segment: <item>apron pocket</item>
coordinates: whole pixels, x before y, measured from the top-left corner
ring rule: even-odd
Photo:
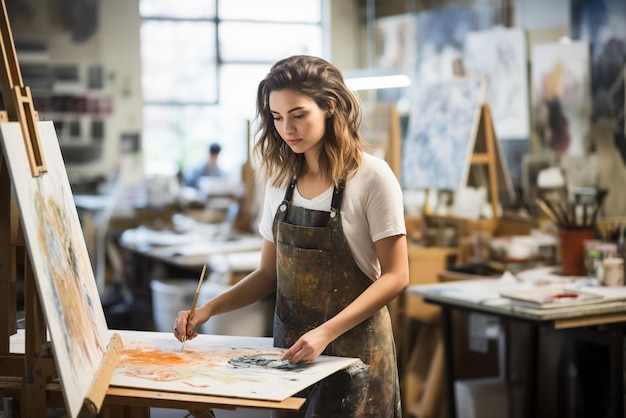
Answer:
[[[326,302],[334,291],[331,267],[331,259],[328,253],[318,249],[307,249],[289,246],[278,243],[277,260],[278,280],[277,289],[277,312],[281,319],[291,321],[302,326],[316,327],[326,320]]]

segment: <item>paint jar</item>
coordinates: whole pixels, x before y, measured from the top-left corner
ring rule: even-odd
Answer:
[[[624,285],[624,259],[617,257],[610,257],[602,260],[602,276],[600,282],[602,286],[617,287]]]
[[[594,229],[559,229],[561,270],[562,276],[585,276],[587,272],[585,264],[585,253],[584,242],[594,238]]]
[[[594,239],[590,240],[587,240],[583,242],[585,260],[584,260],[587,276],[591,277],[598,278],[598,270],[601,269],[601,261],[602,263],[601,253],[599,248],[602,242],[602,241]]]
[[[594,278],[601,279],[602,272],[603,268],[602,264],[604,259],[618,256],[618,246],[614,243],[597,240],[589,240],[584,242],[585,256],[585,265],[588,276]]]

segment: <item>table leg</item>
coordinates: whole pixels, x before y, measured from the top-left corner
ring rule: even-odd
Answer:
[[[538,376],[537,369],[538,365],[539,335],[538,327],[527,322],[505,319],[501,321],[504,329],[504,361],[505,369],[503,375],[507,382],[509,402],[509,417],[536,418],[538,412],[537,403]]]
[[[610,332],[610,341],[609,343],[610,349],[610,409],[612,412],[611,416],[620,418],[624,417],[623,398],[623,343],[624,334],[622,325],[618,324],[617,326],[613,326]]]
[[[450,307],[444,305],[442,306],[441,315],[442,336],[444,349],[444,372],[445,380],[444,385],[445,389],[446,411],[448,418],[456,418],[456,406],[454,384],[455,380],[454,365],[453,325],[452,318],[452,311]]]
[[[538,409],[537,406],[538,374],[539,358],[539,347],[540,343],[539,332],[539,328],[533,324],[530,324],[529,353],[529,369],[527,389],[528,391],[528,418],[536,417]]]

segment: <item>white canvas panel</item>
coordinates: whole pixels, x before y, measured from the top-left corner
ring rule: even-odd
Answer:
[[[48,121],[38,123],[42,152],[48,171],[39,177],[32,177],[22,133],[18,122],[0,123],[0,133],[4,154],[17,198],[25,239],[53,349],[53,353],[65,398],[68,414],[74,418],[78,415],[106,350],[109,339],[108,330],[67,175],[53,124]]]
[[[119,333],[125,343],[118,365],[111,382],[111,386],[116,386],[239,398],[274,401],[281,401],[301,391],[337,371],[353,365],[365,367],[359,359],[343,357],[323,356],[308,364],[296,365],[279,361],[284,349],[272,347],[272,338],[213,335],[202,334],[186,343],[183,352],[181,343],[170,332],[114,331]]]

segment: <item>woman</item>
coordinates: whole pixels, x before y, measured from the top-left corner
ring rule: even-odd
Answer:
[[[258,86],[257,114],[260,124],[255,150],[260,156],[260,173],[268,183],[260,232],[264,239],[260,266],[236,285],[198,308],[192,320],[187,322],[189,311],[180,311],[175,329],[186,330],[186,338],[195,338],[194,328],[214,315],[242,308],[276,291],[276,306],[274,318],[274,345],[287,348],[282,358],[294,363],[314,361],[320,354],[360,358],[367,366],[336,373],[303,393],[308,399],[296,416],[361,416],[392,417],[401,415],[396,356],[390,320],[386,305],[408,286],[408,260],[401,189],[389,166],[382,160],[363,152],[365,144],[358,131],[361,118],[359,102],[346,86],[339,70],[323,59],[311,56],[292,56],[276,63]],[[177,338],[182,341],[183,336],[175,332]]]

